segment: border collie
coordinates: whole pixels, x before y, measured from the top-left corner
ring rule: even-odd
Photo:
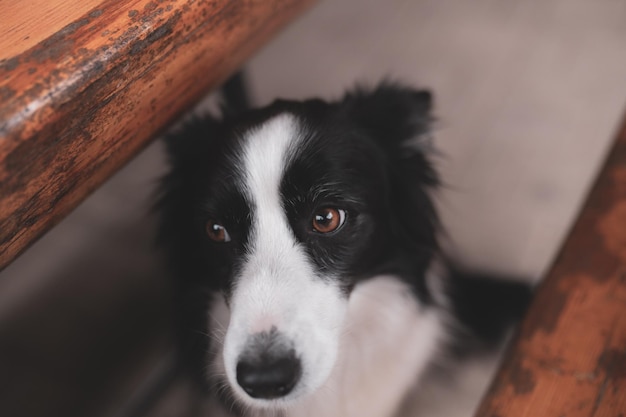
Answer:
[[[531,294],[528,285],[463,272],[448,263],[438,244],[439,224],[431,194],[440,182],[430,159],[431,93],[385,82],[374,89],[356,89],[337,101],[277,101],[267,107],[219,119],[207,116],[194,119],[167,140],[172,169],[164,181],[160,205],[162,216],[160,240],[167,249],[178,285],[182,350],[187,362],[202,375],[213,404],[212,415],[249,416],[383,417],[393,415],[407,394],[437,357],[452,357],[480,346],[493,346],[510,325],[522,315]]]

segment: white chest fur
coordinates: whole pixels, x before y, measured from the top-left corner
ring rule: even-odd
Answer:
[[[295,408],[288,416],[371,417],[391,416],[400,404],[406,393],[414,384],[434,354],[443,335],[443,327],[435,312],[418,305],[406,285],[392,277],[379,277],[357,286],[351,296],[345,326],[342,336],[340,356],[334,370],[326,384],[317,393],[301,406]]]

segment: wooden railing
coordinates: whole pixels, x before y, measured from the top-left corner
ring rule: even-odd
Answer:
[[[551,270],[541,285],[526,318],[487,395],[475,417],[617,417],[626,415],[626,128],[625,124],[573,228]]]
[[[0,270],[67,214],[91,192],[129,160],[163,129],[212,88],[220,84],[277,31],[314,1],[308,0],[113,0],[58,1],[36,0],[31,2],[0,2],[0,21]]]

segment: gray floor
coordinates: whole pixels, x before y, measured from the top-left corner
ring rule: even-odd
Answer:
[[[336,97],[357,81],[372,83],[386,76],[432,89],[437,98],[437,145],[445,156],[436,159],[447,185],[438,197],[443,217],[459,257],[472,266],[497,270],[535,280],[546,271],[573,219],[618,125],[626,102],[626,0],[472,0],[326,0],[286,30],[249,63],[251,84],[256,104],[264,104],[275,98]],[[149,271],[150,220],[143,220],[151,191],[163,168],[161,151],[157,143],[134,161],[0,276],[0,326],[29,299],[55,285],[52,278],[66,274],[81,275],[77,260],[96,253],[100,263],[118,262],[126,264],[139,257],[141,271]],[[487,365],[467,370],[469,384],[460,382],[458,388],[469,395],[460,412],[445,410],[436,415],[436,407],[450,405],[435,395],[422,395],[422,415],[469,416],[491,369]],[[97,297],[103,284],[85,278],[83,297]]]

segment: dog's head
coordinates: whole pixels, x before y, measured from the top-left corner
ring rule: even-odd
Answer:
[[[436,247],[436,217],[427,189],[437,184],[437,176],[427,160],[431,99],[429,93],[384,84],[372,91],[358,90],[333,103],[316,100],[301,102],[278,101],[266,108],[225,120],[203,119],[190,123],[183,132],[168,139],[173,170],[164,183],[162,239],[169,247],[180,275],[222,297],[230,315],[218,356],[228,384],[237,399],[251,406],[270,407],[285,405],[316,390],[324,383],[335,365],[344,316],[353,286],[375,274],[392,273],[408,280],[419,297],[428,297],[422,277]]]

